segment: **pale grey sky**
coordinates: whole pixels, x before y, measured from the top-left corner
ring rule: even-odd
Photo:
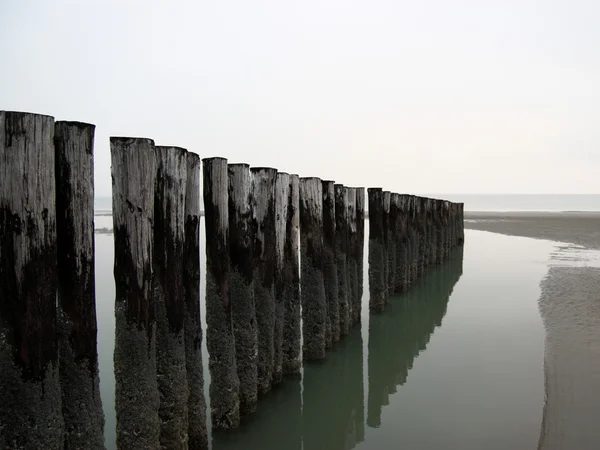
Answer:
[[[128,1],[0,0],[0,109],[34,111],[58,118],[96,123],[96,194],[110,196],[109,135],[152,137],[157,144],[181,146],[202,156],[218,156],[307,176],[318,176],[351,185],[379,186],[399,192],[424,193],[600,193],[600,0],[556,0],[304,1]]]

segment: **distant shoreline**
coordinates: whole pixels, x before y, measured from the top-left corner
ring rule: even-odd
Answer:
[[[600,248],[600,211],[465,211],[465,228],[496,232],[502,234],[512,235],[569,242],[587,246],[591,248]],[[97,210],[93,216],[98,217],[112,217],[112,212],[108,210]],[[108,234],[112,233],[112,228],[104,227],[95,228],[95,233]],[[593,234],[588,236],[578,237],[578,233]],[[598,237],[594,232],[594,226],[598,231]],[[368,219],[368,211],[365,211],[365,218]],[[204,211],[200,211],[200,216],[204,216]],[[573,228],[573,225],[581,225],[578,227]]]

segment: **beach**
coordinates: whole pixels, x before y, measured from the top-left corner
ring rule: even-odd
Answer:
[[[562,242],[571,243],[592,249],[600,249],[600,212],[465,212],[465,228],[493,232],[507,235],[520,236]]]
[[[546,275],[541,282],[541,294],[539,300],[539,308],[545,329],[544,377],[545,381],[545,401],[538,448],[543,450],[574,449],[597,449],[600,442],[600,433],[596,424],[597,418],[600,414],[600,268],[587,266],[578,261],[573,264],[551,264]],[[465,214],[465,228],[487,231],[508,235],[520,236],[573,244],[590,249],[600,249],[600,212],[472,212]]]

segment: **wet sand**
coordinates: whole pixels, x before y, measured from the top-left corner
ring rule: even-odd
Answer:
[[[465,212],[465,228],[488,231],[504,234],[571,243],[594,249],[600,249],[600,212],[471,212]]]
[[[544,366],[546,396],[538,448],[542,450],[594,450],[600,448],[600,428],[596,425],[600,414],[600,268],[590,267],[552,266],[541,283],[539,307],[546,331]],[[583,212],[571,213],[499,212],[465,213],[465,228],[489,231],[504,234],[571,243],[591,249],[600,249],[600,213]]]

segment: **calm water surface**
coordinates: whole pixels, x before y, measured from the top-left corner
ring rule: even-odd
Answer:
[[[212,449],[398,449],[530,449],[538,446],[544,401],[544,330],[538,309],[539,284],[546,272],[553,243],[467,230],[464,251],[456,252],[450,261],[428,273],[407,295],[391,297],[385,314],[371,316],[367,313],[368,297],[363,298],[362,324],[330,352],[324,362],[305,365],[301,376],[289,379],[260,401],[258,412],[232,433],[215,433],[212,437]],[[96,234],[96,264],[101,388],[106,418],[106,444],[109,449],[115,448],[114,381],[113,370],[114,320],[113,240],[111,234]],[[205,370],[208,366],[204,348]]]

